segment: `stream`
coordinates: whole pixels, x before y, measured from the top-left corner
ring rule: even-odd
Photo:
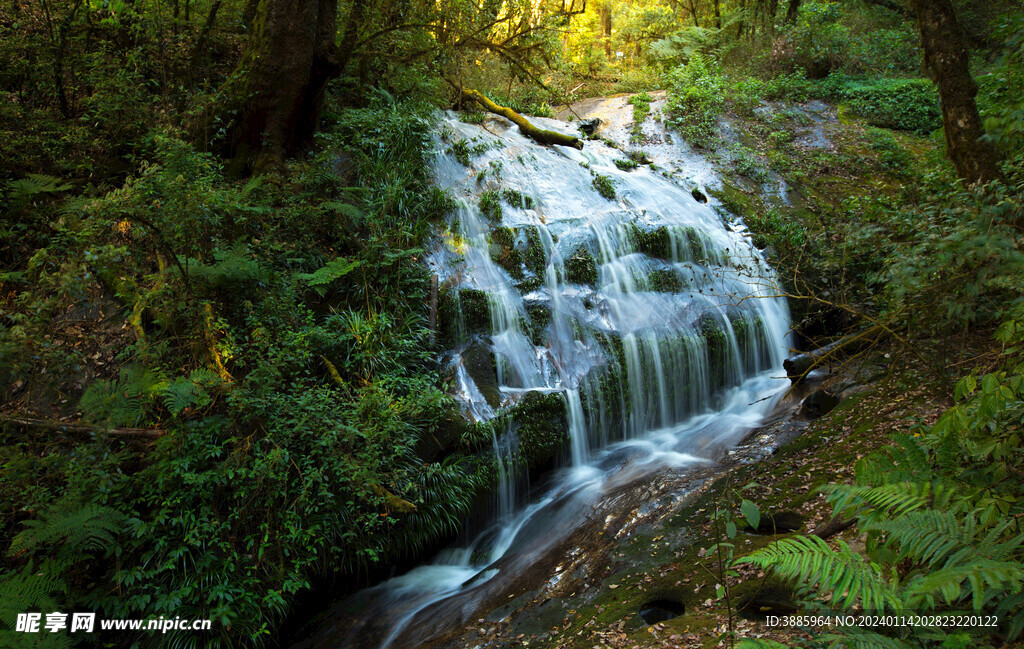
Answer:
[[[588,140],[583,150],[536,145],[499,117],[470,125],[451,112],[440,117],[434,172],[437,184],[449,190],[458,206],[427,260],[456,306],[453,345],[441,359],[452,375],[455,393],[468,420],[494,421],[492,441],[498,483],[489,522],[466,542],[447,549],[430,561],[337,604],[338,612],[295,647],[410,649],[428,644],[476,616],[483,603],[511,596],[510,585],[556,546],[564,546],[607,496],[656,473],[705,467],[762,423],[788,387],[781,369],[788,347],[789,315],[768,264],[751,242],[741,221],[720,214],[695,185],[714,186],[714,174],[705,162],[649,119],[643,129],[644,164],[628,169],[630,106],[623,101],[588,106],[603,122],[602,136],[616,141],[621,150],[599,140]],[[556,395],[563,403],[568,439],[554,472],[532,484],[524,466],[520,424],[512,414],[529,394]],[[488,322],[474,328],[465,300],[483,292]],[[578,134],[575,124],[553,119],[532,118],[538,127]],[[483,350],[492,373],[467,360]]]

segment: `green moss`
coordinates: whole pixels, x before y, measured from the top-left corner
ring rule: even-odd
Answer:
[[[663,226],[652,230],[647,230],[632,224],[630,234],[636,250],[650,257],[665,260],[671,260],[671,242],[667,227]]]
[[[614,160],[614,164],[622,171],[631,171],[639,167],[640,163],[630,158],[620,158]]]
[[[502,210],[499,198],[499,192],[492,190],[484,192],[481,196],[478,204],[481,214],[491,221],[499,224],[502,219]]]
[[[547,260],[537,227],[531,227],[526,230],[527,247],[524,254],[526,267],[531,271],[539,278],[543,278],[547,263]]]
[[[516,247],[516,238],[515,231],[505,226],[500,226],[491,230],[489,237],[491,245],[490,254],[493,261],[506,270],[513,279],[520,281],[523,277],[523,255]]]
[[[565,270],[566,278],[570,283],[581,284],[592,286],[596,286],[598,275],[598,271],[596,262],[590,251],[583,247],[577,247],[565,262]]]
[[[466,326],[467,332],[471,333],[490,330],[490,316],[487,295],[480,289],[461,289],[458,294],[459,309],[463,320]]]
[[[616,197],[616,191],[613,182],[610,177],[599,174],[595,174],[593,181],[593,185],[600,195],[608,200],[614,200]]]
[[[565,447],[568,442],[568,426],[563,398],[557,393],[544,394],[537,392],[528,392],[509,414],[517,426],[517,431],[520,443],[519,450],[529,470],[533,471],[551,466],[555,458]]]
[[[503,189],[501,195],[502,197],[510,206],[522,209],[532,209],[535,205],[534,199],[530,196],[513,189]]]
[[[550,308],[546,305],[538,304],[527,304],[526,310],[529,317],[528,330],[534,345],[543,345],[545,341],[547,329],[551,321],[552,315]]]
[[[658,292],[675,293],[681,292],[684,287],[683,279],[678,272],[673,269],[657,269],[648,273],[646,289]]]

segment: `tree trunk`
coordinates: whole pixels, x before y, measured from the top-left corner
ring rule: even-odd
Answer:
[[[992,144],[981,139],[984,132],[975,100],[978,88],[969,71],[969,56],[964,44],[951,0],[911,0],[911,5],[917,15],[926,64],[938,86],[948,155],[952,161],[959,176],[972,184],[1001,178],[997,154]]]
[[[786,24],[795,24],[798,14],[800,2],[802,0],[790,0],[788,6],[785,20]]]
[[[461,99],[476,102],[490,112],[500,115],[516,124],[522,133],[540,144],[569,146],[581,150],[584,142],[575,137],[553,131],[541,129],[535,126],[519,114],[509,108],[498,105],[478,91],[467,88],[461,88]]]
[[[224,111],[220,116],[228,125],[224,152],[235,162],[233,171],[251,170],[257,173],[279,167],[286,155],[311,139],[317,125],[325,87],[328,81],[340,72],[337,48],[335,44],[337,0],[259,0],[252,31],[235,72],[222,90]],[[212,130],[214,122],[206,125]]]
[[[611,58],[612,18],[611,6],[609,2],[606,2],[601,5],[601,19],[604,35],[604,45],[606,56],[606,58]]]
[[[714,5],[713,3],[714,10],[715,24],[717,29],[721,29],[722,25],[720,7],[720,0],[714,0]]]

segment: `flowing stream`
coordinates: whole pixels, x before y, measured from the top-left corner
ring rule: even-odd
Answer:
[[[749,242],[741,223],[724,218],[680,184],[647,165],[630,170],[619,169],[627,154],[594,139],[582,149],[538,146],[499,118],[474,126],[451,114],[442,117],[434,170],[438,185],[449,189],[459,206],[428,260],[454,310],[450,351],[444,356],[467,418],[494,422],[492,438],[498,484],[490,524],[466,545],[441,552],[434,560],[359,594],[360,621],[338,635],[329,646],[411,649],[465,622],[484,598],[491,597],[546,550],[565,540],[606,492],[641,475],[709,462],[762,421],[788,383],[777,379],[787,349],[788,311],[765,260]],[[568,437],[555,474],[530,494],[515,411],[531,393],[561,400]],[[536,118],[539,127],[574,133],[573,124]],[[487,311],[474,324],[469,302],[483,296]],[[468,360],[483,353],[484,366]]]

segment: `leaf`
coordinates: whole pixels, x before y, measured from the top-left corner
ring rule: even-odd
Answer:
[[[296,278],[306,284],[322,297],[326,294],[329,287],[334,281],[348,274],[361,266],[361,262],[344,257],[338,257],[313,273],[302,273],[296,274]]]
[[[751,529],[756,530],[759,528],[760,520],[760,511],[756,504],[748,500],[744,499],[741,504],[741,511]]]

